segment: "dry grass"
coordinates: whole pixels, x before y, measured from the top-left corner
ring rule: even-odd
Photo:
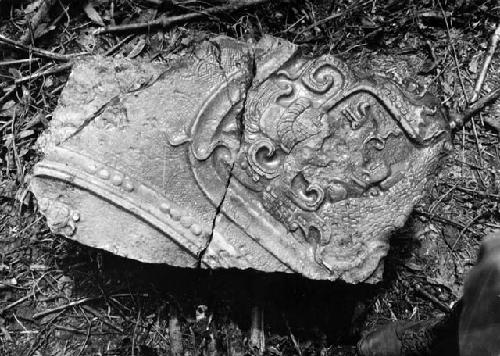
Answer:
[[[84,247],[50,233],[25,185],[25,179],[38,158],[35,143],[39,134],[46,129],[68,75],[60,60],[12,49],[0,43],[0,304],[0,353],[6,355],[164,355],[170,353],[172,323],[178,320],[185,350],[190,354],[215,354],[214,349],[234,356],[253,352],[246,339],[249,325],[249,295],[257,290],[275,289],[260,296],[266,313],[267,353],[274,355],[309,354],[349,355],[361,331],[372,325],[390,319],[418,319],[438,315],[459,298],[464,276],[474,262],[478,245],[487,230],[499,227],[500,174],[499,133],[483,123],[482,113],[455,135],[455,153],[448,158],[427,200],[418,207],[404,231],[393,239],[393,248],[388,259],[385,282],[375,287],[356,287],[308,281],[293,277],[232,272],[187,271],[161,266],[147,266]],[[257,39],[264,34],[276,35],[302,45],[313,54],[331,53],[354,59],[371,54],[396,55],[406,53],[419,53],[428,58],[424,69],[427,80],[438,84],[440,99],[451,109],[460,110],[466,107],[492,32],[500,17],[500,9],[495,1],[378,1],[374,0],[310,1],[275,1],[236,13],[211,15],[208,20],[146,33],[113,33],[96,36],[91,32],[101,23],[108,25],[142,22],[202,9],[222,2],[134,0],[95,0],[91,8],[82,6],[86,2],[66,0],[56,1],[38,23],[31,21],[44,1],[22,1],[0,0],[0,34],[15,40],[27,38],[27,43],[60,55],[84,52],[161,61],[167,56],[215,34],[224,34],[244,40]],[[487,79],[484,92],[500,86],[498,55]],[[206,318],[196,318],[197,305],[207,305]],[[265,288],[269,283],[280,288]]]

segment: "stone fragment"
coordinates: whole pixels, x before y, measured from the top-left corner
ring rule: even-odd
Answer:
[[[232,159],[239,149],[240,125],[239,118],[250,82],[253,57],[247,45],[228,38],[219,38],[202,45],[168,65],[149,64],[122,59],[90,57],[76,63],[61,97],[49,129],[38,142],[46,157],[34,169],[31,187],[39,202],[45,202],[40,208],[52,230],[85,244],[141,261],[192,267],[196,266],[210,239],[215,215],[225,193]],[[68,217],[73,212],[79,212],[79,220],[75,223]]]
[[[189,267],[254,269],[259,271],[298,273],[312,279],[341,280],[352,283],[379,281],[389,245],[389,235],[404,225],[411,211],[422,195],[450,141],[450,129],[437,101],[428,94],[422,94],[414,84],[380,75],[353,70],[335,56],[307,57],[293,43],[267,36],[254,46],[223,37],[204,43],[166,65],[152,64],[96,57],[77,63],[64,90],[48,131],[38,142],[46,157],[35,167],[30,185],[52,230],[88,245],[142,261]]]

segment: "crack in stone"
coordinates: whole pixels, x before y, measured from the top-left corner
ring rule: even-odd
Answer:
[[[133,93],[137,93],[138,92],[146,89],[152,86],[159,81],[165,77],[171,69],[170,67],[163,71],[155,78],[153,78],[147,82],[142,84],[138,88],[130,90],[125,93],[121,92],[114,96],[100,107],[100,108],[89,117],[83,120],[83,122],[77,129],[61,142],[62,145],[77,135],[90,124],[98,117],[102,115],[103,113],[109,106],[117,104],[120,102],[121,98]],[[116,78],[116,72],[115,74],[115,80]]]
[[[222,62],[222,50],[220,46],[217,42],[209,40],[208,42],[214,47],[216,56],[216,61],[225,79],[228,84],[230,83],[229,79],[225,70],[224,69]],[[229,102],[234,105],[235,103],[232,101],[230,93],[230,89],[229,85],[226,88],[226,92]],[[246,100],[246,98],[243,104],[243,113],[244,111],[244,107]],[[246,88],[246,91],[248,91],[248,88]],[[252,62],[253,60],[253,55],[252,57]]]
[[[223,196],[220,202],[216,208],[215,214],[212,223],[211,233],[205,247],[199,254],[197,267],[200,268],[203,262],[203,259],[214,237],[214,232],[216,228],[217,219],[222,212],[222,207],[225,201],[230,184],[233,178],[233,172],[236,162],[237,155],[231,165]],[[237,118],[239,122],[239,139],[240,143],[239,148],[242,147],[245,129],[244,122],[244,118],[248,96],[248,91],[252,88],[255,76],[256,70],[255,56],[254,55],[253,49],[251,49],[250,82],[245,89],[245,96],[241,111]],[[226,78],[227,76],[221,62],[220,53],[221,55],[220,48],[217,43],[216,49],[218,54],[217,57],[217,61]],[[228,89],[228,96],[230,99],[229,87]]]
[[[212,221],[212,225],[211,232],[205,247],[203,249],[198,256],[198,260],[197,267],[200,268],[203,262],[204,255],[205,255],[213,239],[216,226],[216,222],[218,217],[221,213],[222,207],[225,201],[231,180],[233,176],[233,170],[236,162],[233,162],[230,169],[228,178],[225,187],[223,196],[221,200],[216,209],[214,217]]]
[[[68,141],[77,135],[91,123],[98,117],[110,106],[118,103],[120,99],[121,94],[117,94],[104,104],[94,113],[89,117],[85,119],[84,120],[82,124],[61,143],[62,144],[66,143]]]

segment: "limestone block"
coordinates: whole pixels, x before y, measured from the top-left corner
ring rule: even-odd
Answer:
[[[351,282],[374,282],[380,279],[390,234],[403,225],[414,206],[424,194],[430,176],[436,171],[439,160],[450,148],[450,130],[438,102],[428,94],[423,95],[382,75],[355,71],[335,56],[307,57],[294,44],[268,36],[254,46],[222,36],[202,44],[165,64],[154,64],[118,59],[94,57],[76,62],[47,132],[38,140],[45,157],[35,166],[30,186],[51,229],[79,242],[137,260],[186,267],[252,269],[269,272],[299,273],[309,278]]]

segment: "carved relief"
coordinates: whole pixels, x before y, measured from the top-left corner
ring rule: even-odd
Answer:
[[[441,150],[441,144],[448,139],[446,125],[437,107],[429,107],[411,93],[406,93],[395,84],[382,77],[359,78],[339,59],[329,56],[306,60],[298,55],[286,63],[262,84],[250,90],[244,120],[246,129],[234,175],[238,181],[261,200],[263,208],[286,228],[299,243],[312,251],[311,259],[324,270],[318,274],[338,276],[353,274],[357,280],[369,277],[367,271],[356,271],[373,251],[373,242],[379,242],[382,234],[386,236],[404,221],[412,206],[412,195],[417,192],[412,174],[427,176],[434,168],[422,153],[428,151],[437,156]],[[388,219],[380,229],[371,229],[368,224],[370,219]],[[398,196],[395,186],[407,190],[410,196]],[[293,258],[282,252],[283,258],[292,262]],[[391,223],[391,217],[395,212],[399,218]]]
[[[301,273],[310,278],[356,282],[377,280],[380,262],[387,252],[389,234],[404,223],[413,206],[420,198],[449,137],[447,124],[437,105],[380,76],[360,77],[338,58],[328,55],[317,58],[306,58],[291,43],[267,37],[254,47],[225,37],[207,42],[175,61],[167,68],[151,64],[149,80],[132,91],[111,73],[100,73],[106,100],[99,105],[89,101],[87,111],[77,107],[89,91],[79,71],[94,72],[97,65],[79,64],[63,95],[73,94],[72,102],[56,109],[50,132],[39,142],[47,156],[35,169],[31,186],[50,225],[55,231],[93,246],[109,249],[115,242],[105,239],[90,242],[89,230],[107,218],[91,212],[87,204],[110,205],[137,219],[135,232],[128,243],[121,243],[112,251],[136,259],[193,267],[195,259],[204,267],[253,269]],[[173,247],[161,254],[151,253],[160,243],[141,230],[142,225],[155,229]],[[49,206],[46,199],[55,195],[70,197],[72,208],[64,209],[57,200]],[[127,233],[123,226],[114,226],[126,239]],[[74,219],[73,211],[86,211],[85,215]]]

